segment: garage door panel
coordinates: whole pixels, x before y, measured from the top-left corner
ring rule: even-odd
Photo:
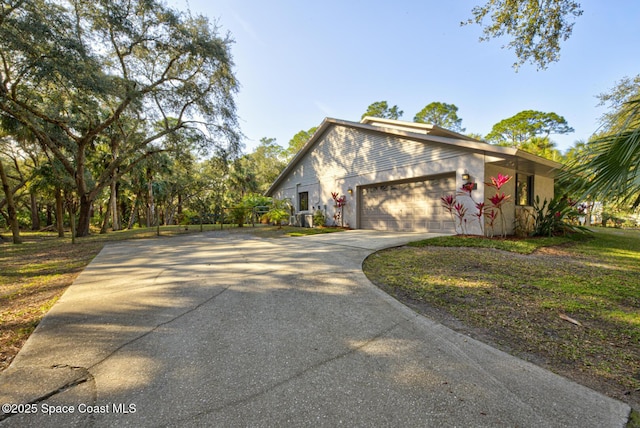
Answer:
[[[360,219],[361,227],[365,229],[407,231],[453,231],[454,228],[449,216],[441,206],[441,197],[447,194],[455,194],[455,176],[397,184],[381,184],[364,188],[360,191]]]

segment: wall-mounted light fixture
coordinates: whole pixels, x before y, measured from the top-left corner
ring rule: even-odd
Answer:
[[[353,192],[353,189],[352,188],[348,188],[348,192],[351,196]]]
[[[462,180],[467,181],[471,180],[470,179],[470,175],[466,172],[462,174]]]

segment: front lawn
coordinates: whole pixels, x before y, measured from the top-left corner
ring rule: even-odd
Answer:
[[[467,237],[447,237],[423,241],[373,254],[364,262],[364,271],[371,280],[392,295],[417,310],[450,326],[618,399],[628,402],[636,409],[640,408],[640,231],[625,231],[614,229],[597,229],[592,238],[583,239],[551,238],[520,240],[487,239]]]

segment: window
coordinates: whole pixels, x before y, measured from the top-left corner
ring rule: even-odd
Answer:
[[[522,206],[531,206],[533,203],[533,175],[517,174],[516,177],[516,204]]]
[[[298,192],[299,207],[299,211],[308,211],[308,192],[300,192],[299,194]]]

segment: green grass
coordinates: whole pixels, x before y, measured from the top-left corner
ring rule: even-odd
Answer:
[[[437,247],[458,247],[489,248],[525,254],[530,254],[539,248],[566,244],[587,238],[574,235],[573,237],[544,237],[520,239],[488,239],[476,236],[459,236],[445,236],[412,242],[407,245],[414,247],[434,246]]]
[[[374,253],[364,263],[364,271],[372,281],[391,294],[417,308],[433,308],[432,317],[444,313],[452,315],[473,331],[484,337],[488,334],[492,342],[519,356],[532,359],[562,374],[637,406],[640,402],[640,230],[596,229],[590,238],[489,239],[457,236],[436,238],[412,243],[407,246]],[[566,315],[580,322],[581,327],[561,319],[559,315]],[[446,323],[446,315],[439,320]]]
[[[322,228],[293,228],[293,230],[289,229],[286,231],[287,235],[295,237],[300,236],[305,236],[330,233],[341,232],[346,229],[335,227],[324,227]]]

